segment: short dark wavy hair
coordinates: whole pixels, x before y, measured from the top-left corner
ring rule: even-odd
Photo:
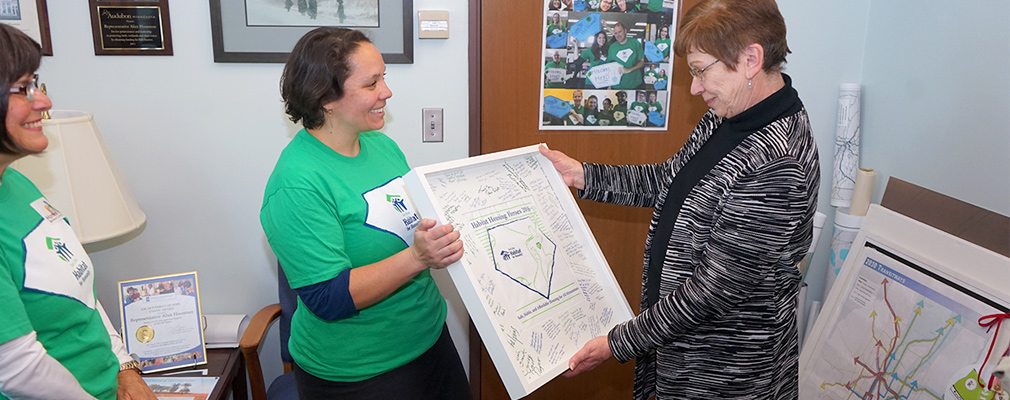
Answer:
[[[319,27],[305,34],[296,44],[292,50],[284,68],[280,84],[281,95],[286,107],[285,111],[295,123],[301,122],[304,127],[310,129],[320,127],[325,119],[323,105],[341,98],[344,94],[344,83],[350,74],[350,56],[361,43],[372,43],[361,31],[331,27]]]
[[[7,24],[0,24],[0,78],[2,82],[3,89],[0,93],[0,119],[6,121],[10,89],[12,85],[25,75],[35,72],[40,66],[42,54],[41,46],[35,41],[20,30]],[[7,154],[17,154],[22,152],[20,147],[11,138],[5,124],[0,124],[0,153]]]
[[[678,56],[683,57],[694,48],[706,52],[725,64],[728,69],[735,71],[738,57],[745,48],[753,43],[760,44],[764,50],[764,62],[761,68],[767,72],[779,72],[786,61],[786,55],[791,52],[788,47],[786,39],[786,24],[774,0],[704,0],[691,8],[683,15],[673,45],[674,53]]]

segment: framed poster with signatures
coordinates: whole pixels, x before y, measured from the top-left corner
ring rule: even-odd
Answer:
[[[511,398],[515,399],[525,396],[567,370],[570,358],[590,340],[608,332],[612,327],[633,317],[631,309],[571,192],[551,163],[534,145],[516,149],[416,168],[403,177],[409,196],[422,218],[436,219],[440,224],[451,224],[460,233],[464,248],[464,258],[446,268]]]

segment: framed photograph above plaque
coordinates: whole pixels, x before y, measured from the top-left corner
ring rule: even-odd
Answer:
[[[95,55],[173,55],[168,0],[145,0],[129,1],[89,0],[95,51]]]
[[[0,22],[16,27],[35,40],[42,45],[43,55],[52,56],[53,54],[48,17],[46,0],[0,0]]]

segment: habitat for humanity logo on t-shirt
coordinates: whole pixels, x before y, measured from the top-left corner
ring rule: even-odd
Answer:
[[[380,186],[366,192],[362,195],[367,205],[366,225],[396,235],[408,245],[412,245],[413,239],[413,232],[419,223],[419,217],[407,198],[403,178],[397,177]]]
[[[40,223],[21,240],[25,250],[24,269],[25,267],[24,288],[42,292],[60,295],[77,300],[90,308],[94,308],[96,303],[94,292],[94,277],[92,263],[70,226],[60,213],[41,197],[30,205],[41,217]]]

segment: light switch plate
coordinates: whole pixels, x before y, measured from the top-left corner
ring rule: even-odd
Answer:
[[[422,108],[422,131],[423,133],[422,142],[443,142],[443,108]]]

